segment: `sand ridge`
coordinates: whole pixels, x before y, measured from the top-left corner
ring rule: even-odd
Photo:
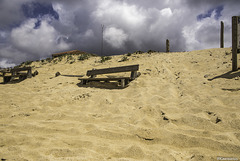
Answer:
[[[240,85],[239,71],[231,73],[231,48],[212,49],[188,52],[170,53],[153,53],[133,54],[128,57],[129,61],[119,62],[123,56],[112,56],[112,59],[99,64],[100,57],[92,57],[87,60],[71,63],[65,58],[57,63],[52,62],[44,65],[39,62],[35,62],[31,65],[39,72],[39,76],[14,84],[0,84],[0,158],[10,160],[171,160],[215,160],[219,156],[240,158],[240,111],[239,107]],[[75,75],[86,74],[87,70],[94,68],[102,68],[128,65],[139,64],[142,75],[135,80],[125,89],[118,89],[114,83],[92,83],[85,87],[80,86],[78,78],[60,76],[54,77],[56,72]],[[129,75],[129,72],[118,75]]]

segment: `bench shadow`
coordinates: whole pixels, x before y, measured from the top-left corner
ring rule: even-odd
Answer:
[[[107,89],[111,90],[115,89],[119,90],[124,89],[128,87],[128,85],[124,87],[124,88],[118,85],[118,83],[114,82],[108,82],[110,83],[102,82],[89,82],[88,84],[84,85],[83,85],[80,83],[77,84],[78,87],[85,88],[92,88]]]
[[[223,78],[228,79],[232,79],[236,77],[240,76],[240,71],[234,71],[236,72],[230,71],[228,72],[223,74],[212,78],[207,80],[212,81],[216,79]]]
[[[6,83],[2,82],[0,84],[4,84],[2,85],[9,84],[16,84],[21,82],[25,80],[13,80],[11,81]]]

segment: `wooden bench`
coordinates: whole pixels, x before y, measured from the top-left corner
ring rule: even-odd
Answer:
[[[120,83],[121,87],[123,87],[123,88],[127,85],[133,80],[139,76],[140,76],[140,72],[136,72],[139,70],[139,65],[131,65],[129,66],[125,66],[109,68],[99,69],[88,70],[86,75],[90,77],[88,78],[79,78],[80,81],[81,79],[81,84],[84,85],[85,85],[89,82],[95,81],[96,82],[105,82],[116,81]],[[104,78],[96,78],[97,75],[108,74],[116,73],[120,73],[121,72],[131,72],[131,73],[130,77],[122,77]]]
[[[3,73],[0,76],[1,77],[3,77],[3,82],[6,83],[10,82],[11,81],[15,79],[13,78],[18,78],[20,81],[25,79],[27,78],[31,78],[32,76],[32,68],[30,67],[25,67],[23,68],[16,68],[9,70],[1,70],[0,73]]]

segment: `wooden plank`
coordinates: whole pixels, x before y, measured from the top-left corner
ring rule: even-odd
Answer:
[[[118,77],[116,78],[79,78],[79,80],[83,81],[81,80],[94,81],[115,81],[123,79],[127,80],[131,80],[131,78],[129,77]]]
[[[7,75],[10,76],[15,77],[24,76],[28,76],[30,74],[26,73],[15,73],[14,71],[14,75]],[[1,74],[0,77],[5,77],[5,74],[8,73],[13,73],[11,72],[4,72],[2,76]]]
[[[32,70],[31,69],[31,67],[22,67],[24,68],[19,68],[11,69],[11,72],[26,71]]]
[[[124,72],[135,71],[139,70],[139,65],[131,65],[129,66],[123,66],[119,67],[107,68],[102,69],[88,70],[87,72],[87,76],[89,76],[103,74],[115,73]]]
[[[10,77],[15,77],[28,76],[28,74],[26,73],[22,73],[20,74],[13,75]]]
[[[0,73],[4,74],[8,73],[12,73],[9,71],[0,71]]]
[[[232,71],[237,71],[238,69],[238,61],[237,57],[238,43],[239,45],[238,38],[238,18],[237,16],[233,16],[232,19]]]
[[[6,76],[7,73],[8,75],[12,73],[10,72],[2,72],[2,75],[1,73],[0,77],[2,77]]]
[[[83,77],[85,75],[62,75],[60,76],[71,77]]]

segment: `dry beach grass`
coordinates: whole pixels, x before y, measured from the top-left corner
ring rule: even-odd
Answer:
[[[113,59],[100,63],[100,57],[91,57],[86,60],[69,63],[66,56],[59,62],[51,62],[43,65],[41,61],[30,64],[38,71],[40,75],[15,84],[0,84],[0,159],[13,160],[164,160],[196,160],[216,160],[218,156],[240,158],[240,106],[239,102],[240,92],[240,72],[231,72],[231,48],[212,49],[188,52],[170,53],[154,53],[132,54],[127,61],[119,62],[124,56],[112,56]],[[116,84],[106,83],[93,83],[85,87],[80,86],[77,77],[66,77],[62,76],[54,77],[55,73],[79,75],[85,74],[87,70],[94,68],[113,67],[133,64],[139,64],[142,75],[135,80],[125,89],[116,88]],[[78,59],[74,55],[72,59]]]

